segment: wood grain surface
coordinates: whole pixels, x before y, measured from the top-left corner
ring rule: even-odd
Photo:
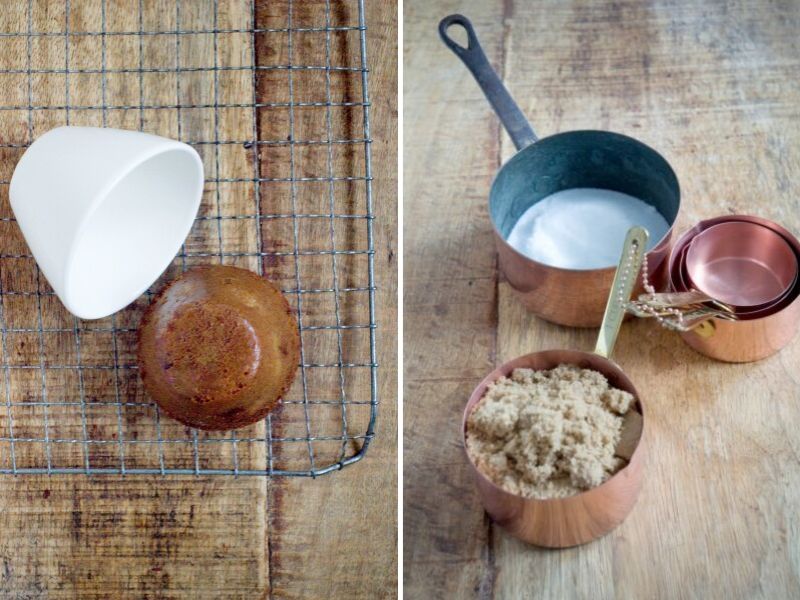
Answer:
[[[800,234],[800,137],[798,96],[800,4],[763,1],[755,6],[731,2],[523,2],[519,0],[428,3],[410,0],[404,4],[405,214],[419,216],[405,225],[405,276],[404,576],[406,595],[412,598],[788,598],[800,595],[800,448],[796,431],[800,423],[800,340],[765,361],[747,365],[726,365],[695,354],[676,336],[641,320],[624,325],[614,357],[636,384],[647,407],[649,457],[640,501],[623,525],[603,539],[579,548],[550,552],[521,544],[485,519],[471,483],[459,440],[459,418],[472,387],[496,364],[527,352],[549,348],[592,349],[597,330],[566,329],[528,315],[495,270],[486,203],[493,172],[515,152],[465,68],[438,40],[436,27],[441,17],[458,11],[472,19],[486,52],[539,135],[584,128],[608,129],[635,136],[663,153],[680,177],[683,199],[677,232],[702,218],[746,212],[770,218]]]
[[[364,461],[319,479],[126,476],[3,476],[0,497],[0,598],[367,598],[396,596],[396,197],[396,6],[366,2],[372,121],[380,409],[376,437]],[[99,36],[61,36],[67,22],[71,31],[100,31],[103,18],[108,31],[208,29],[214,3],[161,0],[72,0],[68,3],[11,2],[0,11],[0,32],[33,30],[57,35],[35,37],[28,48],[24,37],[0,37],[0,70],[15,69],[16,73],[0,75],[0,106],[85,106],[74,110],[11,110],[0,114],[0,179],[7,181],[27,139],[60,124],[109,125],[195,140],[252,140],[255,115],[223,109],[149,109],[145,106],[214,104],[214,76],[198,66],[248,64],[254,54],[260,64],[287,64],[288,1],[260,1],[255,4],[256,26],[269,33],[183,36],[178,46],[174,35],[109,36],[103,48]],[[253,186],[211,182],[206,187],[199,221],[186,243],[187,264],[221,261],[264,272],[286,289],[294,288],[296,268],[307,288],[327,287],[319,274],[332,268],[330,257],[292,265],[284,256],[235,256],[256,251],[259,238],[265,251],[279,254],[293,247],[288,219],[266,219],[259,231],[254,220],[216,221],[213,216],[243,214],[254,203]],[[67,364],[106,364],[112,345],[121,351],[121,365],[132,360],[135,337],[92,330],[114,326],[134,329],[145,299],[112,319],[75,325],[77,332],[60,331],[43,339],[48,399],[75,392],[77,382],[46,367]],[[120,432],[141,431],[153,420],[134,372],[122,368],[96,376],[85,370],[91,439],[116,439],[117,414],[107,398],[143,403],[141,410],[126,405]],[[29,258],[6,258],[28,252],[8,209],[8,185],[0,185],[2,291],[48,291]],[[218,71],[219,103],[287,103],[288,71],[263,71],[254,83],[250,71]],[[15,400],[15,436],[41,438],[43,413],[38,380],[14,375],[2,375]],[[324,71],[296,73],[294,102],[360,101],[360,74],[333,75],[330,100],[325,97]],[[199,147],[208,178],[251,178],[255,152],[242,144]],[[53,444],[53,466],[118,465],[117,444]],[[303,250],[330,248],[330,235],[339,248],[353,248],[364,235],[358,223],[331,231],[306,219],[298,246]],[[289,178],[290,156],[281,144],[258,148],[258,174],[265,178]],[[252,26],[250,0],[219,1],[217,27],[246,30]],[[325,65],[325,33],[295,34],[293,60]],[[50,436],[81,438],[78,406],[50,407]],[[261,214],[290,213],[288,185],[267,180],[260,185]],[[7,335],[7,355],[12,365],[38,364],[40,347],[35,337]],[[36,306],[5,294],[2,313],[8,327],[36,327]],[[292,2],[294,28],[325,28],[326,1]],[[287,139],[287,115],[269,107],[257,116],[259,139]],[[358,55],[358,31],[332,36],[331,64],[354,64]],[[360,111],[343,109],[330,115],[335,138],[356,139],[362,126]],[[364,191],[345,183],[335,194],[336,212],[364,213]],[[363,144],[334,153],[334,173],[364,172]],[[320,108],[313,117],[298,116],[294,139],[324,139],[325,111]],[[311,177],[328,167],[324,153],[308,154],[298,145],[295,177]],[[53,297],[44,295],[42,309],[46,327],[68,329],[74,322]],[[290,438],[304,419],[288,405],[273,420],[273,436]],[[341,259],[337,269],[341,288],[365,281],[365,261]],[[278,443],[272,456],[276,468],[307,461],[307,448]],[[357,25],[357,3],[351,0],[331,3],[331,25]],[[17,466],[42,466],[44,444],[17,444]],[[155,453],[144,444],[128,444],[125,453],[126,466],[151,466]],[[264,469],[267,457],[263,447],[239,443],[239,464]],[[364,301],[345,295],[339,308],[343,319],[364,319]],[[303,307],[311,325],[331,317],[334,303],[321,301]],[[231,464],[231,448],[202,446],[204,464]],[[314,357],[334,353],[336,343],[307,334],[304,342]],[[117,73],[33,73],[30,94],[26,69],[101,69],[100,61]],[[313,444],[314,457],[323,465],[343,449],[338,442]],[[183,444],[168,444],[164,456],[169,466],[179,466],[191,456]],[[353,357],[365,355],[367,339],[345,333],[344,346]],[[177,82],[175,72],[150,72],[140,81],[136,69],[177,64],[188,69]],[[368,398],[368,380],[346,380],[350,397]],[[321,436],[341,419],[332,412],[314,415]],[[163,439],[181,439],[186,431],[167,420],[161,420]],[[328,189],[297,197],[324,211]],[[355,406],[349,415],[352,432],[365,425],[367,413]],[[0,447],[4,467],[10,465],[8,442]],[[263,423],[241,433],[264,437]],[[182,264],[179,258],[164,279],[174,276]],[[106,102],[120,107],[103,111],[93,108]],[[75,355],[75,337],[80,335],[83,353]],[[299,399],[298,385],[287,398]]]

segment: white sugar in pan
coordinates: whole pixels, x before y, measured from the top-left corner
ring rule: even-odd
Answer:
[[[531,259],[546,265],[563,269],[582,270],[606,268],[617,264],[626,234],[632,226],[644,226],[649,232],[648,251],[660,241],[671,227],[656,208],[637,198],[617,191],[593,188],[573,188],[560,191],[545,197],[527,209],[515,224],[506,241],[519,252]]]

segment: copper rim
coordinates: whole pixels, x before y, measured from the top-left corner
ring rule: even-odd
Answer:
[[[601,372],[613,386],[631,392],[636,398],[635,408],[644,416],[643,404],[632,382],[616,364],[594,353],[568,350],[548,350],[522,356],[501,365],[483,379],[473,391],[463,413],[462,424],[462,445],[474,475],[482,503],[490,517],[515,537],[538,546],[561,548],[587,543],[608,533],[625,519],[635,504],[641,488],[644,464],[645,427],[628,464],[600,486],[566,498],[550,499],[525,498],[502,489],[480,472],[466,452],[466,419],[490,384],[501,377],[509,375],[515,368],[551,369],[560,364],[571,364]]]
[[[688,244],[678,252],[678,260],[676,266],[676,273],[673,275],[675,283],[675,291],[690,291],[692,288],[691,284],[687,281],[685,271],[684,273],[685,259],[685,255],[688,248]]]

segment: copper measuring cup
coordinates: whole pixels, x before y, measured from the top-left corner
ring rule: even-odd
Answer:
[[[763,359],[779,351],[793,339],[800,325],[800,282],[796,281],[789,293],[772,305],[752,311],[737,312],[737,320],[732,322],[713,318],[705,322],[703,326],[680,334],[684,341],[698,352],[712,358],[727,362],[750,362]],[[744,222],[757,224],[772,230],[783,238],[792,248],[796,256],[800,261],[800,241],[783,227],[769,220],[754,216],[730,215],[702,221],[684,233],[676,242],[669,260],[670,288],[677,291],[681,286],[680,282],[681,254],[695,236],[717,224],[731,222]]]
[[[740,221],[729,221],[712,226],[696,235],[688,246],[684,260],[689,285],[723,302],[737,310],[751,310],[769,307],[788,293],[795,284],[798,271],[798,261],[789,243],[780,235],[771,229],[758,224]]]
[[[648,234],[641,226],[631,229],[626,239],[622,257],[608,300],[596,347],[593,353],[571,350],[547,350],[522,356],[505,363],[486,376],[474,390],[465,408],[462,423],[462,443],[466,450],[466,427],[469,414],[484,395],[490,384],[517,368],[550,369],[565,363],[601,372],[612,386],[630,393],[636,398],[633,409],[643,417],[639,421],[642,425],[627,465],[599,486],[567,498],[539,499],[522,497],[502,489],[482,473],[468,457],[483,506],[492,519],[515,537],[539,546],[562,548],[586,543],[604,535],[621,523],[632,510],[641,489],[644,464],[644,411],[642,402],[632,382],[610,358],[625,312],[622,304],[630,297],[643,257]]]
[[[466,17],[456,14],[444,18],[439,25],[439,33],[444,43],[458,56],[471,72],[514,142],[518,152],[500,168],[492,185],[489,200],[489,211],[494,231],[500,269],[529,311],[551,322],[571,326],[595,327],[599,325],[615,272],[615,267],[579,270],[554,267],[528,258],[505,241],[513,226],[527,209],[545,197],[564,189],[587,187],[613,190],[633,196],[655,207],[671,227],[648,253],[651,282],[660,289],[666,284],[666,265],[672,230],[680,205],[680,188],[675,174],[665,159],[653,149],[635,139],[613,132],[592,130],[565,132],[539,139],[488,62],[470,22]],[[447,29],[457,24],[466,30],[468,43],[465,48],[448,36]]]

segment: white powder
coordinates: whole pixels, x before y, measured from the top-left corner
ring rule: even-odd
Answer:
[[[625,237],[631,227],[637,225],[645,227],[649,233],[648,251],[668,232],[669,225],[662,215],[652,206],[632,196],[615,191],[591,188],[574,188],[557,192],[544,198],[526,210],[514,226],[507,239],[508,243],[521,253],[542,264],[568,269],[592,269],[610,267],[618,264]]]

